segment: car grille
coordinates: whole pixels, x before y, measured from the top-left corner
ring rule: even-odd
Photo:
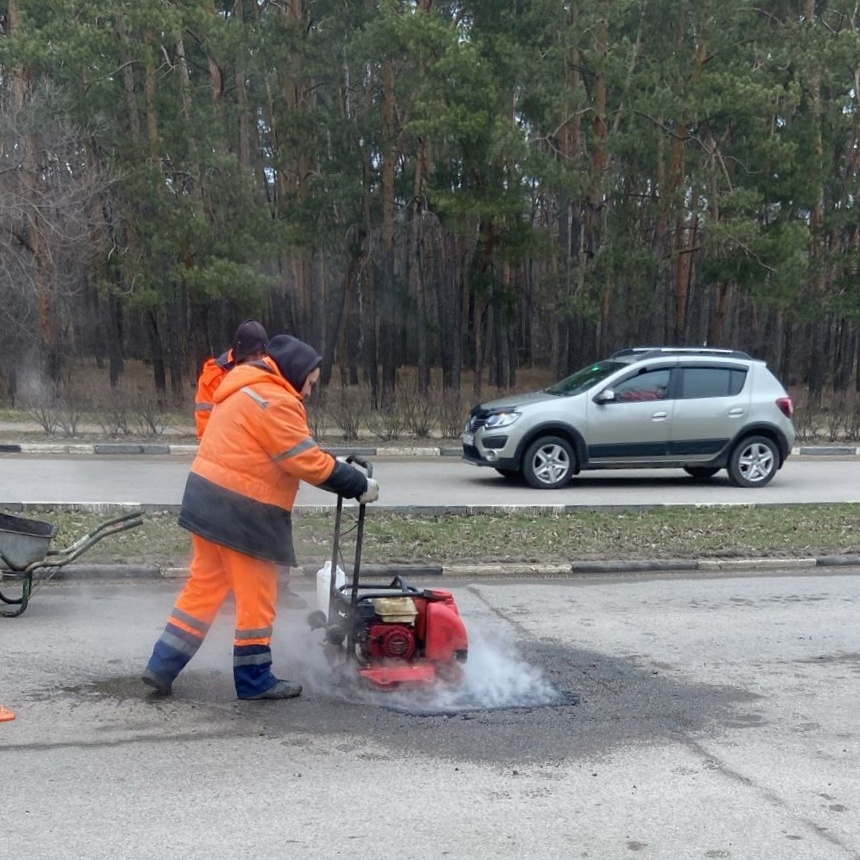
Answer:
[[[474,432],[484,426],[487,416],[486,412],[483,414],[472,414],[470,417],[467,432],[475,433]]]

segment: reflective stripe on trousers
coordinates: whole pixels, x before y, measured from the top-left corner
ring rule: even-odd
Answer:
[[[233,654],[234,682],[238,698],[247,698],[266,691],[277,681],[271,670],[271,635],[276,612],[277,578],[275,563],[258,560],[192,534],[194,552],[188,580],[176,603],[163,633],[155,645],[147,669],[167,683],[171,683],[197,651],[226,597],[232,592],[235,598],[236,616]]]

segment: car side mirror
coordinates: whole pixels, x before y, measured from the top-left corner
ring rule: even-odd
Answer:
[[[607,388],[598,393],[594,399],[598,404],[613,402],[616,400],[616,395],[614,389],[610,388]]]

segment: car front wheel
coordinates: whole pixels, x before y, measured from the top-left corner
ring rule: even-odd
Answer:
[[[525,479],[531,487],[539,489],[554,489],[563,487],[568,483],[573,473],[575,464],[575,456],[571,443],[560,437],[550,436],[540,438],[530,445],[525,454],[522,471]]]
[[[779,467],[779,454],[776,444],[769,438],[762,436],[750,436],[739,442],[732,452],[727,469],[730,481],[738,487],[762,487],[769,483],[775,475]]]

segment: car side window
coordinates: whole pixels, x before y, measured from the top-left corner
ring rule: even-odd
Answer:
[[[735,396],[740,393],[744,386],[746,378],[746,370],[737,368],[703,367],[685,367],[682,372],[681,390],[680,397],[684,399],[693,399]]]
[[[627,379],[613,386],[616,402],[634,402],[663,400],[667,398],[671,369],[668,368],[643,372]]]

